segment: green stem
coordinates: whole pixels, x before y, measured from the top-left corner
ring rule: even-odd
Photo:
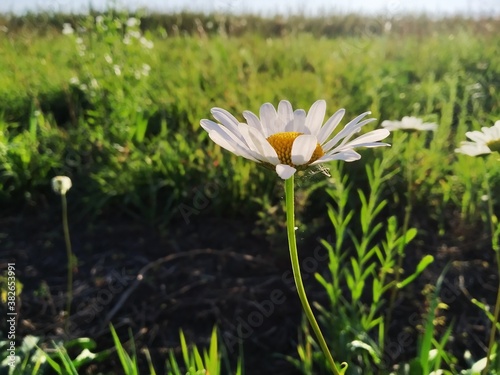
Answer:
[[[63,229],[64,233],[67,256],[68,261],[67,268],[67,294],[66,317],[66,329],[69,323],[69,318],[71,309],[73,285],[73,258],[69,230],[67,210],[67,202],[65,194],[61,194],[62,202],[62,211]]]
[[[488,202],[488,208],[490,227],[490,233],[491,231],[493,249],[496,254],[496,260],[498,271],[500,277],[500,249],[498,249],[497,243],[495,238],[496,232],[494,224],[494,218],[493,205],[490,185],[489,184],[489,176],[486,170],[485,177],[485,183],[487,192]],[[500,310],[500,280],[499,282],[496,301],[494,313],[494,319],[492,323],[492,328],[490,334],[488,348],[486,358],[486,364],[482,374],[487,374],[491,359],[490,359],[495,341],[496,331],[496,327],[499,320]]]
[[[285,181],[286,208],[287,224],[287,230],[291,262],[296,288],[305,313],[314,332],[318,340],[319,344],[329,363],[334,375],[340,375],[344,373],[338,370],[326,343],[319,326],[315,318],[307,298],[301,275],[295,233],[294,202],[294,175]]]
[[[402,229],[403,237],[397,249],[397,262],[394,270],[395,274],[394,285],[391,289],[387,318],[386,319],[384,337],[388,337],[388,331],[391,323],[393,311],[398,290],[397,286],[401,278],[403,271],[404,252],[406,245],[406,236],[408,231],[409,223],[412,211],[413,195],[412,196],[413,174],[413,170],[411,158],[411,154],[413,150],[408,146],[405,151],[405,158],[407,187],[406,196],[407,201]],[[414,135],[414,139],[410,143],[415,143],[418,141]],[[382,349],[385,345],[385,342],[382,342]]]

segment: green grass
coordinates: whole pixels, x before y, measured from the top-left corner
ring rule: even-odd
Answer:
[[[111,212],[124,213],[155,226],[214,215],[251,215],[262,224],[273,224],[267,218],[281,202],[275,187],[280,184],[275,175],[214,146],[198,123],[202,118],[210,118],[210,107],[223,107],[240,118],[243,110],[257,111],[262,103],[289,99],[296,108],[308,108],[316,99],[327,99],[329,116],[341,107],[347,110],[345,121],[368,109],[380,121],[412,115],[440,124],[435,134],[392,134],[392,149],[364,152],[362,161],[343,166],[332,164],[332,178],[300,178],[300,190],[308,193],[323,187],[330,206],[310,204],[308,216],[329,218],[336,238],[334,245],[324,242],[330,256],[329,274],[315,276],[328,294],[329,308],[317,306],[322,313],[322,323],[334,332],[331,346],[352,362],[351,371],[381,364],[393,300],[389,295],[412,283],[432,259],[428,257],[396,278],[408,242],[438,236],[456,244],[468,237],[474,228],[481,228],[480,236],[490,236],[488,224],[493,217],[482,197],[500,188],[500,170],[497,157],[476,159],[453,153],[468,131],[490,126],[500,118],[500,27],[497,21],[406,19],[395,22],[391,33],[378,29],[370,33],[362,32],[363,18],[288,19],[276,32],[278,21],[249,17],[247,27],[229,27],[224,32],[214,26],[221,20],[194,15],[177,15],[178,27],[174,29],[170,18],[154,15],[142,18],[142,28],[124,25],[128,15],[108,13],[98,22],[92,17],[55,15],[45,19],[43,28],[34,28],[42,15],[2,20],[10,28],[0,42],[0,205],[13,213],[25,204],[36,207],[50,198],[50,179],[56,175],[69,175],[74,186],[67,196],[76,220]],[[455,369],[456,359],[444,349],[453,330],[434,338],[434,314],[440,305],[435,295],[429,297],[428,319],[420,339],[421,356],[406,366]],[[187,367],[219,370],[215,330],[209,351],[189,353],[184,339],[182,349]],[[325,367],[305,326],[299,349],[300,361],[293,362],[304,372]],[[137,374],[136,352],[129,354],[117,344],[120,361]],[[65,21],[72,22],[77,34],[61,35],[60,29]],[[391,302],[387,305],[366,299],[366,290]],[[499,203],[494,193],[491,197],[493,212],[498,212]],[[130,30],[140,36],[122,42]],[[169,358],[174,373],[179,373],[173,355]],[[428,224],[422,233],[413,227],[423,222]],[[209,194],[210,187],[217,186],[217,194]],[[349,290],[340,294],[343,281]],[[297,202],[298,211],[307,203]]]
[[[402,38],[394,34],[367,37],[317,38],[310,34],[298,32],[285,37],[265,39],[255,34],[245,34],[238,38],[183,36],[160,37],[156,31],[145,35],[155,43],[151,52],[138,45],[125,46],[118,31],[98,31],[81,34],[82,44],[86,46],[85,55],[79,56],[74,37],[51,32],[42,36],[24,28],[0,40],[3,57],[0,61],[0,111],[3,115],[0,132],[3,142],[1,157],[5,172],[0,178],[4,202],[14,195],[20,196],[37,193],[52,175],[64,173],[85,180],[87,188],[79,196],[99,195],[99,209],[115,202],[128,204],[140,216],[163,217],[173,210],[166,204],[157,214],[144,207],[158,200],[179,202],[188,188],[227,171],[228,167],[248,169],[244,174],[239,173],[228,199],[213,204],[220,209],[235,201],[246,203],[256,191],[270,191],[268,179],[254,166],[239,162],[214,146],[200,129],[199,119],[210,118],[209,108],[218,105],[238,114],[247,109],[257,111],[261,103],[288,98],[295,106],[307,108],[315,98],[326,98],[330,113],[341,106],[347,109],[347,118],[369,109],[379,119],[396,119],[406,115],[415,115],[441,124],[438,148],[445,154],[435,152],[425,156],[432,164],[440,157],[448,158],[464,130],[491,124],[499,110],[497,86],[500,81],[500,70],[495,62],[499,37],[461,32],[451,35],[437,33],[423,38],[412,33]],[[448,175],[450,170],[433,170],[429,186]],[[149,75],[138,80],[132,77],[145,63],[151,67]],[[42,165],[28,155],[48,154]],[[115,64],[126,70],[118,78],[112,69]],[[94,90],[81,90],[82,85],[90,86],[94,82],[99,86]],[[28,132],[33,120],[38,123],[36,131]],[[70,84],[71,77],[77,77],[80,84]],[[106,62],[106,55],[113,56],[113,64]],[[131,183],[134,187],[133,197],[129,193]],[[210,168],[215,161],[221,168]]]

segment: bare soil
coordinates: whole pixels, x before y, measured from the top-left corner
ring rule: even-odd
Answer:
[[[296,348],[301,317],[301,307],[291,281],[289,260],[286,253],[253,234],[254,220],[242,218],[204,217],[190,223],[174,222],[167,229],[158,230],[121,216],[109,215],[91,224],[81,220],[71,223],[71,240],[78,265],[75,269],[74,294],[69,326],[65,327],[65,318],[67,260],[59,213],[52,212],[43,214],[26,211],[0,218],[1,267],[8,261],[16,263],[17,276],[24,286],[18,302],[18,338],[29,334],[43,337],[47,340],[90,337],[97,341],[99,351],[113,347],[109,330],[110,322],[115,326],[123,342],[129,341],[128,331],[132,332],[137,348],[147,347],[151,353],[158,372],[162,373],[168,351],[173,349],[179,352],[179,329],[182,328],[190,342],[203,346],[207,344],[212,328],[216,323],[232,358],[236,358],[242,344],[246,374],[297,374],[285,355],[297,357]],[[490,306],[494,305],[498,276],[488,238],[477,238],[458,227],[452,239],[444,239],[432,235],[436,228],[428,228],[423,221],[418,229],[425,235],[406,251],[405,267],[414,267],[424,254],[434,254],[436,261],[397,299],[385,353],[388,365],[414,358],[417,336],[428,306],[422,293],[435,283],[446,264],[451,263],[440,297],[450,307],[437,313],[436,328],[438,335],[453,323],[453,336],[447,348],[460,360],[468,349],[476,359],[483,357],[490,325],[482,312],[470,302],[467,293]],[[299,250],[307,263],[302,264],[310,299],[326,305],[327,301],[323,290],[310,274],[327,270],[321,247],[314,238],[299,241]],[[105,362],[93,364],[85,369],[85,373],[122,373],[115,355]],[[141,365],[148,374],[144,355],[139,354]]]

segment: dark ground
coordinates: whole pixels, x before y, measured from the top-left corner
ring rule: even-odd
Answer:
[[[243,338],[246,374],[292,374],[297,373],[282,355],[296,356],[297,335],[301,317],[301,307],[297,296],[290,283],[288,258],[286,253],[253,234],[254,221],[240,218],[200,218],[189,224],[174,221],[168,230],[159,231],[123,217],[109,216],[95,224],[70,221],[73,250],[78,260],[74,284],[74,297],[69,334],[64,328],[62,311],[65,307],[66,275],[66,256],[59,213],[42,215],[27,212],[0,217],[0,261],[2,270],[7,261],[15,261],[18,279],[25,285],[18,301],[19,315],[17,331],[19,337],[29,334],[48,338],[91,337],[98,342],[98,351],[113,347],[107,324],[113,323],[124,343],[128,337],[128,327],[133,332],[137,348],[148,346],[160,374],[169,348],[179,349],[179,327],[183,329],[189,341],[205,346],[213,325],[217,324],[234,359],[239,351],[237,337]],[[447,262],[452,261],[440,298],[450,307],[440,312],[436,330],[441,333],[449,324],[454,323],[453,336],[448,347],[460,360],[467,348],[476,359],[484,357],[488,323],[483,313],[468,300],[460,286],[461,281],[471,295],[493,306],[498,281],[489,239],[477,239],[474,232],[464,233],[462,228],[455,228],[454,239],[447,240],[429,235],[436,230],[421,224],[419,233],[423,233],[406,252],[405,266],[413,268],[422,256],[429,253],[435,255],[436,261],[397,300],[386,355],[390,363],[397,363],[415,356],[416,335],[426,310],[425,298],[421,292],[427,284],[433,285]],[[279,300],[260,322],[237,330],[237,325],[258,319],[256,312],[271,298]],[[327,304],[323,291],[311,277],[305,281],[311,299]],[[99,370],[120,373],[118,360],[88,367],[85,373],[95,373]],[[315,239],[299,241],[299,251],[304,257],[313,250],[322,252]],[[411,344],[397,347],[399,332],[411,333]],[[316,272],[323,272],[327,261],[318,263]]]

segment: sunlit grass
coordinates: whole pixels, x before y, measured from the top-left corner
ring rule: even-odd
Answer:
[[[341,168],[333,162],[331,176],[298,176],[298,195],[306,190],[309,202],[314,200],[313,187],[320,185],[327,192],[320,197],[329,203],[315,206],[314,219],[323,217],[334,235],[332,244],[324,240],[323,244],[329,253],[329,272],[315,278],[324,287],[330,306],[316,306],[321,314],[320,324],[344,328],[328,336],[329,345],[351,361],[351,371],[362,371],[363,366],[382,366],[393,304],[386,305],[392,293],[413,281],[431,258],[403,271],[400,266],[406,245],[413,239],[427,256],[431,250],[422,245],[428,238],[439,238],[456,246],[463,240],[492,237],[488,225],[500,205],[495,194],[500,184],[499,158],[492,155],[484,160],[453,153],[467,131],[491,125],[500,118],[500,61],[498,24],[491,20],[475,23],[472,20],[431,22],[428,19],[399,20],[391,32],[350,32],[345,24],[286,23],[278,33],[270,20],[267,34],[248,25],[248,29],[218,30],[199,14],[193,18],[185,17],[177,28],[167,27],[155,16],[143,18],[140,34],[155,47],[124,43],[126,15],[119,27],[102,30],[95,19],[55,16],[43,31],[11,22],[11,30],[0,36],[0,204],[13,211],[19,204],[41,204],[50,179],[55,175],[70,175],[78,192],[72,196],[76,216],[93,218],[101,213],[118,211],[154,226],[166,227],[212,215],[252,215],[271,226],[283,196],[275,192],[275,177],[254,165],[222,151],[207,139],[198,122],[209,117],[209,108],[219,106],[240,114],[244,110],[256,111],[262,103],[287,99],[302,109],[318,98],[327,100],[328,108],[347,108],[346,117],[369,110],[379,122],[414,116],[439,125],[434,133],[391,134],[392,148],[384,152],[367,152],[358,165]],[[437,299],[445,273],[425,297],[428,304],[418,340],[417,357],[401,365],[399,375],[406,371],[456,370],[458,359],[445,350],[450,337],[453,337],[453,324],[439,338],[433,334],[436,311],[445,308]],[[209,352],[189,351],[183,338],[182,353],[193,374],[207,366],[220,371],[216,331],[214,331]],[[303,373],[325,367],[306,326],[303,329],[304,340],[298,344],[300,362],[294,362]],[[136,353],[117,346],[123,366],[137,372]],[[72,22],[76,34],[62,35],[60,32],[64,21]],[[38,369],[43,363],[33,345],[25,350],[36,353],[31,368]],[[56,365],[72,360],[62,351],[53,357]],[[167,359],[173,373],[181,373],[173,354]],[[471,367],[480,368],[481,358],[466,358]],[[202,29],[186,26],[200,16]],[[258,24],[265,21],[249,18],[247,21]],[[103,22],[116,22],[110,14]],[[86,31],[79,30],[78,25],[85,25]],[[467,369],[462,374],[478,373]]]

